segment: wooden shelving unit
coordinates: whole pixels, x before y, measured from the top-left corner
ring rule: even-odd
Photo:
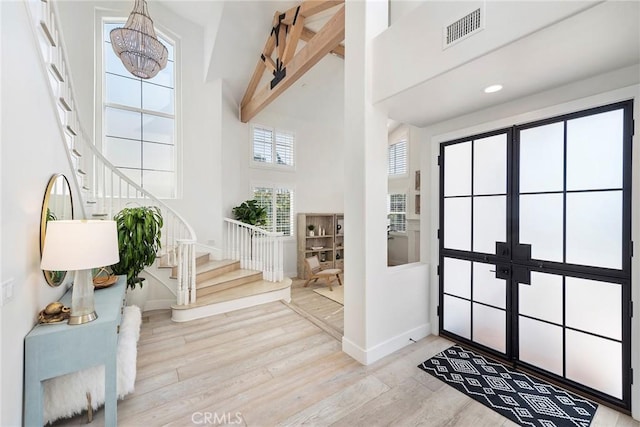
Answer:
[[[317,254],[323,268],[339,268],[343,269],[344,263],[344,246],[342,230],[344,219],[343,214],[329,213],[299,213],[297,220],[297,273],[299,278],[306,278],[304,259]],[[310,235],[308,225],[314,225],[313,235]]]

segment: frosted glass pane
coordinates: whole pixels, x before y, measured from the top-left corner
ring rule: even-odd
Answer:
[[[622,191],[613,191],[611,192],[592,192],[567,194],[567,249],[566,259],[568,263],[618,269],[622,269]]]
[[[505,311],[477,304],[473,304],[473,341],[494,349],[503,353],[506,351],[506,326]]]
[[[174,120],[167,118],[152,115],[144,114],[143,119],[144,133],[143,137],[145,141],[157,142],[170,144],[174,144]]]
[[[105,78],[106,82],[106,88],[105,92],[106,96],[106,102],[112,104],[118,104],[128,106],[135,108],[140,108],[141,102],[141,92],[140,81],[135,80],[115,75],[106,74]]]
[[[506,193],[506,176],[507,162],[506,133],[474,141],[474,155],[473,186],[475,195],[484,194],[502,194]]]
[[[113,136],[117,137],[135,139],[139,140],[141,137],[141,114],[139,113],[108,107],[105,110],[105,132],[107,136]]]
[[[169,145],[153,143],[144,143],[144,158],[143,165],[144,169],[149,169],[169,171],[173,171],[175,169],[174,150],[174,145]]]
[[[506,196],[489,196],[485,197],[473,197],[474,206],[473,213],[473,250],[476,252],[495,254],[496,250],[496,242],[502,242],[506,241]]]
[[[444,200],[444,247],[450,249],[471,250],[471,197],[467,198],[453,198]]]
[[[567,190],[605,189],[622,188],[623,154],[623,109],[603,113],[567,121]]]
[[[563,345],[562,328],[557,326],[519,316],[519,356],[520,360],[548,371],[559,375],[563,375]]]
[[[117,167],[141,168],[141,153],[140,142],[134,140],[106,137],[105,140],[104,151],[105,155],[110,162]]]
[[[471,195],[471,141],[462,143],[445,146],[444,153],[445,153],[444,192],[444,196],[452,196]]]
[[[477,263],[473,263],[473,300],[501,308],[505,308],[506,300],[506,284],[505,280],[496,278],[495,275],[496,266],[491,264]]]
[[[519,284],[519,314],[525,315],[562,325],[563,299],[562,276],[536,272],[531,272],[531,285]]]
[[[471,323],[470,321],[471,317],[470,302],[458,298],[445,295],[444,298],[444,311],[443,326],[445,330],[449,331],[465,338],[470,339]]]
[[[622,398],[622,348],[621,343],[570,330],[566,330],[566,377],[570,379],[620,399]]]
[[[143,82],[142,94],[143,96],[142,105],[145,110],[163,112],[169,114],[174,114],[174,91],[172,89],[146,82]]]
[[[615,339],[621,340],[622,316],[622,305],[621,284],[566,277],[566,325],[573,328],[583,330]]]
[[[563,191],[564,160],[564,124],[561,122],[520,131],[520,192]]]
[[[471,261],[460,260],[451,258],[444,258],[444,292],[450,294],[456,295],[464,298],[471,299]]]
[[[541,195],[523,195],[519,196],[520,204],[520,244],[531,244],[531,253],[532,259],[555,261],[562,262],[563,256],[563,194],[545,194]]]
[[[175,197],[175,174],[171,172],[143,171],[143,184],[144,188],[156,196],[162,198],[171,198]]]

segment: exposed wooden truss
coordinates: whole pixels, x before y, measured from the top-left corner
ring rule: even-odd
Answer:
[[[345,26],[344,22],[345,14],[344,0],[306,0],[299,5],[288,10],[284,13],[276,12],[272,22],[272,28],[241,102],[241,121],[245,123],[250,120],[296,81],[327,54],[331,52],[343,58],[345,54],[344,46],[340,45],[345,36]],[[342,5],[317,33],[305,27],[305,22],[309,17],[341,4]],[[261,91],[256,92],[259,84],[266,72],[272,75],[273,79]],[[299,40],[307,43],[296,53]],[[272,56],[275,51],[275,61]]]

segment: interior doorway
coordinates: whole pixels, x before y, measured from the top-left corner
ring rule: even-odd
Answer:
[[[620,407],[630,409],[631,375],[631,174],[632,100],[443,143],[440,147],[439,316],[442,334]]]

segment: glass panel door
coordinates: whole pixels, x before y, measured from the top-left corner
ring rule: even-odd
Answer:
[[[630,408],[631,188],[632,101],[628,101],[442,144],[440,152],[440,330],[442,334],[624,408]]]

